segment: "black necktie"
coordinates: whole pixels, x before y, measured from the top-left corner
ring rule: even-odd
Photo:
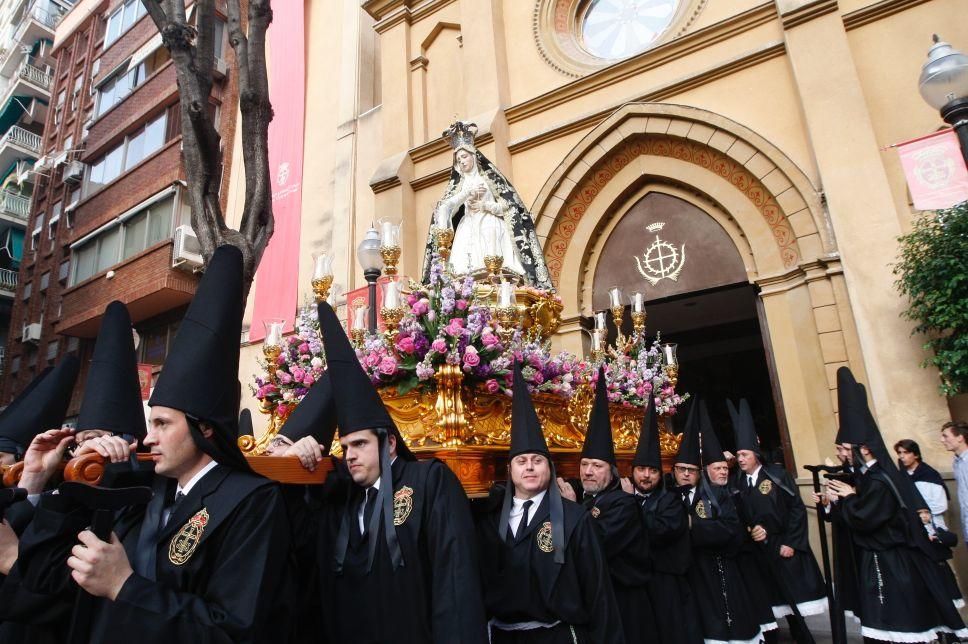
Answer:
[[[365,494],[363,514],[363,529],[362,534],[366,534],[375,506],[375,501],[378,491],[376,487],[371,487],[366,490]]]
[[[517,531],[515,537],[519,537],[524,534],[528,526],[529,513],[530,509],[533,505],[533,500],[528,500],[524,502],[521,520],[519,522]]]
[[[748,474],[747,479],[747,489],[751,491],[754,486],[753,476]]]
[[[166,520],[165,525],[171,520],[175,513],[179,504],[185,496],[184,493],[179,491],[176,494],[173,501],[168,509],[168,515]]]

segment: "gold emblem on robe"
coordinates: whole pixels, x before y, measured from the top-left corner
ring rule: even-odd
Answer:
[[[701,500],[696,503],[695,508],[695,512],[698,517],[702,519],[706,519],[707,515],[706,508],[703,501]]]
[[[550,553],[554,551],[552,532],[552,526],[550,521],[545,521],[537,533],[536,537],[538,548],[545,553]]]
[[[768,479],[763,481],[759,484],[758,489],[762,495],[768,495],[772,490],[772,481]]]
[[[399,526],[403,524],[410,515],[413,509],[413,498],[414,490],[408,486],[404,486],[395,492],[393,506],[393,520],[394,526]]]
[[[179,567],[189,561],[202,537],[205,528],[209,520],[209,514],[206,508],[203,508],[189,519],[187,523],[173,536],[169,546],[169,561]]]
[[[591,507],[591,514],[594,518],[598,518],[599,517],[601,513],[600,509],[596,506]]]

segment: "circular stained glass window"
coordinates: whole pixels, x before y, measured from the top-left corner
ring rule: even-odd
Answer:
[[[671,24],[676,16],[679,0],[592,0],[587,7],[581,25],[581,31],[584,48],[591,54],[604,59],[619,59],[629,57],[646,49],[656,41]]]

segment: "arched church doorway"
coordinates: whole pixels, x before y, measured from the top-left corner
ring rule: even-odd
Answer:
[[[785,430],[771,356],[766,325],[762,323],[757,287],[749,282],[746,267],[733,239],[714,217],[694,203],[657,185],[639,198],[623,213],[617,213],[596,246],[600,249],[592,278],[591,303],[595,310],[609,309],[608,290],[617,285],[626,293],[642,292],[645,296],[649,342],[659,331],[662,342],[677,342],[680,367],[678,390],[703,395],[723,448],[733,449],[734,441],[726,401],[747,398],[753,411],[762,446],[775,462],[789,461],[789,451],[784,456]],[[675,432],[683,431],[685,414],[672,418]],[[626,313],[623,334],[632,332],[630,316]],[[610,324],[610,344],[617,332]]]

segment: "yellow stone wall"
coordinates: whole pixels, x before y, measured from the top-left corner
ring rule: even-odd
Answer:
[[[688,2],[688,28],[640,55],[575,76],[555,69],[542,55],[536,32],[543,28],[536,11],[552,0],[365,0],[307,1],[307,104],[300,292],[309,296],[310,252],[322,248],[337,253],[336,283],[346,290],[364,285],[353,251],[372,219],[386,217],[404,221],[403,272],[418,274],[430,213],[447,180],[451,156],[439,133],[455,116],[478,123],[482,151],[503,169],[533,213],[546,253],[578,185],[591,180],[589,168],[641,136],[662,137],[722,156],[761,185],[792,235],[785,254],[752,198],[695,163],[653,154],[641,155],[613,175],[585,211],[567,244],[560,286],[566,313],[558,345],[580,352],[576,316],[589,313],[596,241],[628,199],[623,193],[649,190],[642,174],[685,185],[716,202],[703,208],[725,223],[747,265],[749,280],[759,286],[792,448],[799,465],[827,458],[836,425],[835,370],[846,363],[868,387],[874,411],[888,442],[905,436],[918,439],[928,460],[947,470],[951,461],[936,442],[938,426],[951,416],[947,402],[937,394],[937,373],[919,368],[921,339],[910,336],[890,270],[898,235],[908,229],[913,214],[896,154],[882,147],[935,130],[942,120],[917,94],[917,76],[934,31],[962,50],[968,50],[968,22],[959,19],[963,0],[749,0]],[[245,348],[240,378],[249,383],[260,347]],[[241,171],[233,176],[230,219],[241,209]]]

